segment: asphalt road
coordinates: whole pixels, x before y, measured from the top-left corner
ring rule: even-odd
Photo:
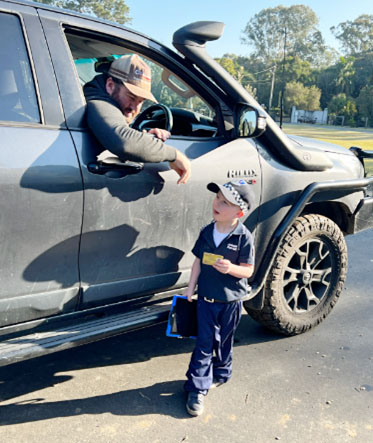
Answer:
[[[373,289],[373,230],[348,238],[349,270],[346,288],[341,299],[329,317],[318,328],[300,336],[285,338],[269,333],[245,314],[242,320],[237,335],[237,341],[234,351],[234,376],[227,385],[211,390],[205,401],[206,408],[203,417],[189,418],[184,405],[183,382],[193,344],[192,340],[165,338],[164,324],[85,346],[6,367],[0,369],[0,442],[61,442],[130,443],[167,442],[232,442],[263,443],[276,441],[297,443],[362,442],[373,442]]]

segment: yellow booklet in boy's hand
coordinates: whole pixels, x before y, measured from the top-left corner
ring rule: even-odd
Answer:
[[[202,263],[206,265],[213,265],[218,259],[222,259],[225,258],[221,255],[218,255],[211,253],[204,252],[202,259]]]

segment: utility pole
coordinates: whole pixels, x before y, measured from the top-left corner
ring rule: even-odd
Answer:
[[[273,95],[274,89],[275,75],[277,67],[277,65],[274,65],[272,68],[272,77],[271,86],[269,102],[268,109],[268,113],[270,116],[270,111],[271,111]]]
[[[287,33],[287,29],[285,25],[284,34],[284,43],[283,56],[282,75],[282,88],[281,92],[280,109],[280,128],[282,128],[283,114],[283,103],[285,87],[285,78],[284,74],[286,57],[286,53]]]

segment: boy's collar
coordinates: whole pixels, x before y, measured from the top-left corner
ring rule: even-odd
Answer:
[[[239,219],[236,227],[232,232],[231,234],[234,235],[232,234],[238,235],[243,234],[245,232],[244,227],[244,226],[240,220]]]
[[[236,226],[233,230],[229,235],[239,235],[244,234],[245,230],[243,223],[239,220]],[[212,234],[212,232],[214,228],[216,222],[214,221],[207,227],[209,227],[208,232]]]

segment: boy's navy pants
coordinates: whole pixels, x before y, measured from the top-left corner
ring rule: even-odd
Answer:
[[[212,303],[206,302],[203,298],[199,298],[197,304],[198,328],[198,335],[196,341],[196,345],[191,358],[189,368],[186,374],[188,380],[185,384],[185,391],[191,391],[198,392],[206,395],[212,383],[213,378],[219,381],[225,382],[229,380],[232,374],[232,358],[234,334],[241,317],[242,307],[242,301],[227,303],[220,303],[216,302]]]

